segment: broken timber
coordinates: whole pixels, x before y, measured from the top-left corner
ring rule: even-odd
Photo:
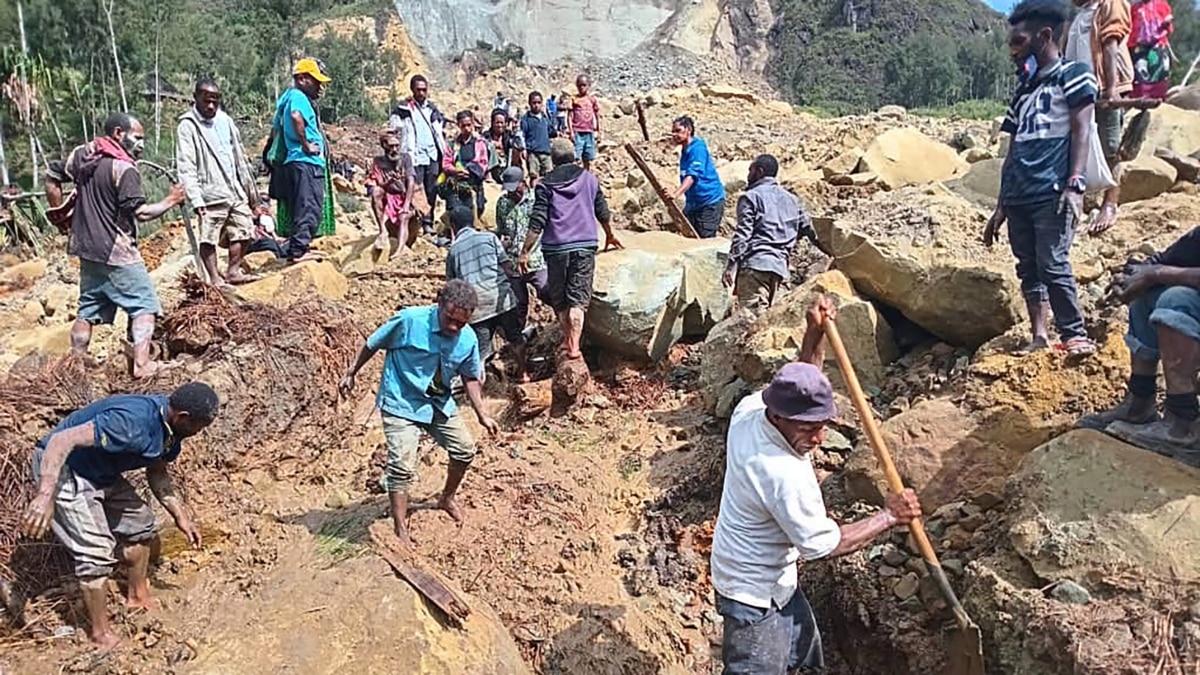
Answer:
[[[665,205],[678,233],[689,238],[699,238],[692,226],[675,201],[665,194],[662,186],[658,179],[631,143],[624,146],[640,170],[644,173],[652,188]]]
[[[375,550],[393,569],[422,595],[440,609],[455,627],[462,628],[471,611],[468,605],[433,572],[425,569],[418,556],[413,552],[404,550],[383,522],[377,522],[369,528]]]
[[[642,132],[643,140],[648,142],[650,139],[647,127],[647,123],[643,106],[641,100],[635,100],[635,105],[638,123]]]

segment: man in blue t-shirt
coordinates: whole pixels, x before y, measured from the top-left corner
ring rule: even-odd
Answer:
[[[464,279],[449,280],[439,294],[437,306],[405,308],[368,337],[354,364],[347,370],[338,389],[347,398],[353,390],[357,373],[380,350],[387,352],[375,407],[380,409],[387,451],[387,461],[382,486],[389,496],[395,534],[403,545],[413,547],[407,524],[409,509],[408,491],[416,478],[421,432],[425,432],[447,451],[450,459],[445,485],[438,502],[414,505],[414,509],[439,507],[461,524],[464,515],[454,495],[476,453],[474,440],[459,416],[451,392],[454,376],[461,376],[472,407],[480,424],[491,434],[498,432],[498,424],[488,415],[482,399],[482,365],[475,331],[465,330],[479,301],[475,290]]]
[[[272,129],[272,141],[278,133],[282,133],[286,153],[282,165],[272,177],[272,195],[286,205],[291,218],[289,239],[286,250],[289,261],[293,263],[315,258],[309,254],[309,247],[316,234],[324,213],[325,192],[326,148],[314,102],[320,98],[331,79],[318,60],[307,58],[297,62],[293,71],[294,87],[287,90],[277,102]]]
[[[22,517],[22,533],[38,539],[50,528],[71,554],[90,622],[88,636],[99,648],[110,649],[120,642],[110,625],[107,610],[107,582],[118,562],[115,554],[118,539],[122,540],[122,561],[128,565],[128,608],[153,608],[147,577],[151,550],[157,547],[158,539],[154,513],[121,474],[144,467],[150,489],[194,547],[201,547],[201,535],[182,500],[176,495],[166,467],[179,456],[182,440],[199,433],[215,419],[219,406],[218,396],[207,384],[192,382],[179,387],[170,396],[118,395],[97,401],[67,416],[50,434],[38,442],[33,454],[33,473],[39,489]]]
[[[724,217],[726,202],[725,190],[705,141],[695,136],[695,122],[690,116],[682,116],[674,121],[672,127],[672,140],[682,148],[680,158],[680,186],[673,191],[664,190],[669,199],[676,199],[685,195],[684,213],[700,238],[711,238],[716,236]]]
[[[1095,77],[1085,64],[1061,60],[1058,44],[1068,13],[1062,0],[1024,0],[1012,11],[1008,42],[1021,79],[1001,129],[1013,136],[1004,162],[998,204],[984,231],[984,243],[990,247],[999,236],[999,229],[1007,219],[1011,250],[1017,259],[1016,270],[1030,316],[1033,337],[1027,351],[1049,348],[1048,323],[1051,311],[1064,349],[1071,355],[1093,354],[1097,347],[1088,339],[1077,296],[1077,286],[1068,257],[1075,230],[1082,214],[1094,103],[1098,91]]]

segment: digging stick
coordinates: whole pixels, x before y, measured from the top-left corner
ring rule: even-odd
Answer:
[[[655,192],[664,203],[679,234],[689,238],[699,238],[692,226],[675,201],[664,195],[662,186],[653,172],[633,146],[627,143],[624,147],[633,159],[635,163],[644,174]]]
[[[937,583],[937,587],[953,613],[958,629],[951,636],[946,675],[985,675],[979,628],[968,615],[951,587],[920,518],[909,523],[909,529],[924,559],[927,570]],[[903,482],[895,466],[870,406],[867,401],[835,322],[826,318],[824,326],[827,337],[868,437],[886,477],[889,488],[895,494],[904,490]]]
[[[199,251],[198,240],[192,225],[189,212],[185,206],[181,205],[180,209],[191,252],[193,257],[197,275],[201,280],[208,281],[206,271]],[[174,172],[163,166],[147,160],[138,160],[137,164],[154,169],[174,184],[178,183],[178,178]]]
[[[637,113],[638,121],[644,141],[648,142],[650,138],[647,127],[647,123],[643,106],[641,100],[635,100],[635,105]]]

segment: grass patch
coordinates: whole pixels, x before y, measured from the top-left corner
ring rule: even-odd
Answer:
[[[362,556],[369,550],[369,536],[368,527],[373,519],[371,513],[357,512],[350,512],[329,517],[322,522],[316,533],[316,547],[319,556],[331,567],[350,559]]]
[[[1001,102],[993,100],[966,100],[947,106],[914,109],[910,112],[916,115],[947,119],[963,119],[990,120],[1005,114],[1007,106]]]

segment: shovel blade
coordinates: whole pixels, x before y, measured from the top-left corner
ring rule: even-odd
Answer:
[[[981,638],[979,627],[972,623],[962,627],[956,627],[949,634],[949,647],[947,665],[943,675],[985,675],[983,660]]]

